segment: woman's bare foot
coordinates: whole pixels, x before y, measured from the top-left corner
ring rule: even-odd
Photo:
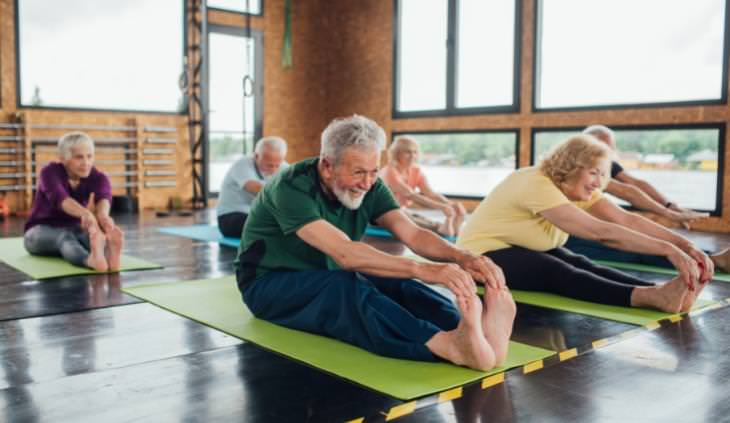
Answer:
[[[124,239],[124,233],[119,227],[113,226],[106,234],[107,241],[106,258],[110,270],[115,271],[119,270],[121,263],[121,253],[123,249]]]
[[[426,344],[430,351],[436,355],[456,364],[484,371],[491,369],[495,366],[495,359],[494,352],[483,334],[481,322],[482,306],[480,300],[474,295],[467,299],[457,298],[461,314],[461,319],[457,328],[447,332],[439,332],[430,339]]]
[[[691,308],[695,299],[690,292],[688,287],[681,278],[678,276],[673,279],[661,285],[646,287],[637,287],[633,289],[631,297],[631,305],[634,307],[640,307],[657,309],[665,312],[676,313],[683,311],[683,308],[688,306]]]
[[[715,254],[710,255],[711,260],[714,262],[715,268],[720,270],[726,273],[730,273],[730,248],[728,248],[719,252]]]
[[[486,339],[495,352],[495,366],[502,365],[507,356],[509,341],[512,333],[514,320],[516,313],[516,306],[511,294],[507,289],[496,289],[485,287],[484,304],[484,309],[482,313],[482,328]]]
[[[453,217],[446,217],[445,221],[437,226],[437,232],[444,236],[455,236],[456,233],[453,225],[454,221]]]
[[[104,254],[105,250],[106,239],[104,234],[101,230],[94,226],[89,226],[88,231],[90,246],[90,253],[86,261],[87,268],[88,267],[98,271],[108,271],[108,264]]]
[[[690,312],[696,300],[700,295],[703,289],[708,285],[710,281],[709,280],[703,283],[698,281],[693,291],[688,290],[686,295],[683,301],[681,309],[682,312]]]

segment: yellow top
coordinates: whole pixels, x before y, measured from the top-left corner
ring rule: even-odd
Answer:
[[[544,175],[537,167],[527,167],[515,171],[499,184],[480,204],[470,217],[458,238],[457,245],[475,254],[480,254],[513,246],[518,246],[537,251],[546,251],[564,245],[569,235],[541,216],[540,212],[571,202],[549,178]],[[601,191],[596,189],[588,201],[578,201],[572,203],[585,211],[603,197]]]

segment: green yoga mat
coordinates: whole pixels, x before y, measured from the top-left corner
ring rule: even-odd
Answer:
[[[599,304],[578,300],[553,294],[539,292],[511,290],[513,297],[516,302],[592,316],[615,321],[638,325],[646,325],[657,321],[675,316],[675,314],[640,308],[615,306]],[[702,299],[698,299],[695,303],[693,310],[700,309],[717,302]]]
[[[36,256],[29,254],[24,247],[22,237],[17,237],[13,238],[4,238],[0,239],[0,260],[10,266],[20,271],[29,275],[35,279],[43,279],[66,276],[103,273],[91,269],[75,266],[58,257]],[[137,258],[122,255],[122,265],[120,271],[151,269],[161,268],[164,267],[158,264]]]
[[[600,264],[618,269],[630,270],[646,272],[650,272],[675,276],[678,274],[676,269],[640,264],[620,262],[601,260],[595,260],[595,262]],[[720,272],[716,272],[713,278],[713,281],[719,281],[730,282],[730,274]]]
[[[282,327],[253,317],[244,305],[232,276],[221,278],[123,288],[125,292],[155,304],[161,307],[265,348],[377,391],[402,400],[408,400],[442,391],[481,379],[486,376],[550,356],[554,352],[514,342],[511,342],[507,364],[488,373],[475,371],[446,363],[421,362],[388,358],[376,355],[354,346],[329,338]]]

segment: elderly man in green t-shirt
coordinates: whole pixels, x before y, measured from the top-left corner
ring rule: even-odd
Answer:
[[[237,279],[244,301],[255,316],[288,327],[329,336],[361,347],[375,353],[397,358],[432,361],[444,360],[485,371],[504,362],[515,313],[515,306],[500,268],[484,256],[478,256],[457,248],[431,232],[417,227],[401,210],[390,191],[377,177],[381,152],[385,145],[385,132],[372,120],[356,115],[349,118],[333,120],[322,133],[320,157],[300,161],[273,178],[256,197],[243,232],[237,266]],[[435,262],[421,262],[384,253],[360,241],[369,222],[385,227],[416,253]],[[447,298],[414,279],[430,284],[442,284],[454,293],[457,307]],[[487,286],[483,305],[476,295],[475,280]]]

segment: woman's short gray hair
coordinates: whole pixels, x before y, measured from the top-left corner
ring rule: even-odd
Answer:
[[[94,141],[90,136],[83,132],[76,131],[65,134],[61,136],[58,142],[58,149],[59,155],[62,159],[67,160],[71,158],[73,148],[81,144],[88,144],[93,152],[94,148]]]
[[[321,145],[320,158],[330,158],[336,165],[338,163],[346,149],[352,147],[364,150],[374,149],[379,152],[383,150],[386,140],[385,131],[377,123],[370,119],[359,115],[354,115],[350,117],[335,119],[326,127],[321,136]]]
[[[284,157],[287,152],[287,145],[286,141],[282,138],[277,136],[267,136],[258,140],[255,147],[254,152],[260,155],[266,148],[270,148],[279,151]]]
[[[603,125],[590,125],[582,131],[582,133],[598,137],[604,136],[610,139],[615,139],[614,131],[607,127]]]

